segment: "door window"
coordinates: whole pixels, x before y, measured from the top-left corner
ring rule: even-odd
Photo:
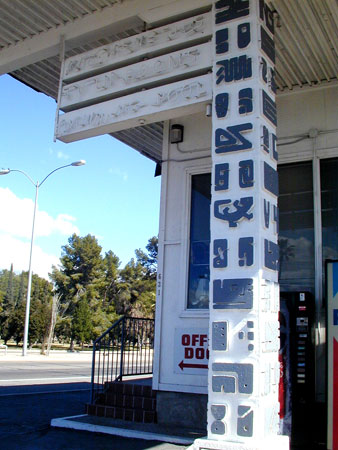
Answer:
[[[209,281],[210,277],[209,264],[210,228],[210,214],[211,192],[211,173],[192,175],[191,200],[190,231],[188,291],[187,309],[208,309],[209,305]]]

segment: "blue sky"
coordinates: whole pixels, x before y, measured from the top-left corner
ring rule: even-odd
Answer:
[[[33,272],[46,277],[52,263],[56,264],[61,254],[61,246],[66,244],[70,235],[74,232],[81,236],[91,234],[96,237],[104,252],[110,250],[118,255],[124,265],[133,257],[135,248],[144,248],[151,236],[158,234],[160,191],[160,177],[154,178],[155,163],[141,155],[136,151],[107,135],[67,144],[53,141],[56,103],[53,99],[37,92],[4,74],[0,79],[0,168],[19,169],[26,172],[35,181],[41,182],[46,175],[57,167],[82,159],[86,160],[86,165],[81,167],[68,167],[54,173],[43,185],[39,191],[39,213],[36,224],[36,234],[33,261]],[[35,188],[24,175],[15,172],[0,177],[0,269],[9,269],[12,262],[16,271],[27,270]]]

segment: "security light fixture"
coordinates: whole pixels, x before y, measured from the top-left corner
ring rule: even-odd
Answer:
[[[178,124],[174,124],[171,126],[170,133],[170,142],[171,144],[184,142],[183,141],[184,129],[183,125]]]

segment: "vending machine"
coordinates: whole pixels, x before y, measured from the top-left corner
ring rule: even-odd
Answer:
[[[311,424],[314,413],[315,391],[315,355],[314,332],[314,319],[315,305],[314,296],[308,292],[280,292],[280,353],[281,375],[279,388],[280,412],[280,434],[290,435],[293,445],[306,446],[312,442]]]
[[[327,340],[328,344],[327,373],[327,404],[328,408],[327,435],[327,450],[338,450],[338,261],[327,261],[326,266],[327,296]]]

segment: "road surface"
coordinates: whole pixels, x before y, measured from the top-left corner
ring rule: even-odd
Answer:
[[[59,429],[50,427],[51,419],[61,417],[83,414],[85,404],[89,399],[91,360],[91,354],[69,354],[65,352],[55,353],[48,357],[41,356],[36,352],[31,353],[26,357],[22,357],[20,353],[8,352],[8,355],[0,354],[0,448],[6,450],[145,450],[183,450],[187,447],[154,441],[123,438],[115,436]]]

